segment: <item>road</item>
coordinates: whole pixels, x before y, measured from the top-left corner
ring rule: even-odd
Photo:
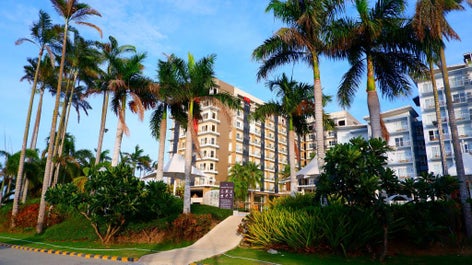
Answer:
[[[68,265],[142,265],[142,263],[136,262],[128,262],[114,261],[95,259],[89,259],[80,257],[51,254],[29,251],[16,249],[3,246],[0,245],[0,265],[49,265],[53,264]]]

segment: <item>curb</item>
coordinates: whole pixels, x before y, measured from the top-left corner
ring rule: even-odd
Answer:
[[[88,259],[96,259],[116,261],[127,262],[134,262],[138,260],[138,259],[130,257],[124,257],[104,255],[88,254],[76,252],[57,250],[36,248],[20,246],[16,245],[12,245],[0,242],[0,246],[3,246],[16,249],[28,251],[44,253],[49,254],[62,255],[69,256],[80,257]]]

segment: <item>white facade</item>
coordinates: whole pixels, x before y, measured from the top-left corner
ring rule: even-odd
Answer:
[[[453,101],[457,127],[462,150],[463,153],[467,152],[471,153],[472,142],[472,65],[468,56],[469,60],[465,64],[448,67],[449,79]],[[417,80],[418,90],[424,130],[426,150],[428,159],[428,165],[429,171],[435,174],[443,175],[439,142],[438,131],[436,126],[437,122],[434,106],[434,100],[432,90],[432,83],[428,80]],[[436,70],[436,83],[438,88],[441,113],[441,120],[445,136],[445,149],[448,166],[448,168],[455,166],[452,145],[444,92],[443,81],[441,73]]]

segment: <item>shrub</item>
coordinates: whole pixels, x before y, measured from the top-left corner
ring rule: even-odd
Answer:
[[[314,193],[308,193],[306,194],[296,194],[294,197],[290,196],[280,197],[275,199],[271,201],[270,206],[270,207],[277,208],[282,208],[294,210],[305,209],[313,209],[315,206],[315,197]]]
[[[171,235],[173,239],[177,242],[186,241],[193,241],[198,239],[210,231],[212,222],[211,215],[209,214],[198,215],[192,214],[181,214],[178,218],[174,220],[172,224]]]
[[[221,209],[217,207],[207,205],[197,204],[192,204],[191,207],[191,212],[195,214],[207,214],[205,213],[211,214],[212,218],[216,220],[221,221],[225,219],[233,214],[233,211],[230,209]]]
[[[244,232],[244,242],[254,246],[266,249],[271,248],[289,248],[295,250],[311,251],[315,246],[319,245],[322,234],[315,222],[316,220],[311,213],[302,210],[296,211],[280,208],[273,208],[265,211],[261,213],[256,211],[252,212],[246,219],[246,227],[243,228]]]

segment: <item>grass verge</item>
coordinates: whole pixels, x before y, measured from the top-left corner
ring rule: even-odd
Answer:
[[[34,248],[49,249],[76,252],[87,254],[108,255],[113,256],[139,258],[144,255],[155,253],[161,251],[188,246],[191,243],[176,243],[168,242],[157,244],[115,244],[103,245],[102,243],[95,241],[51,241],[33,233],[24,233],[18,234],[4,233],[0,233],[0,242],[7,244]]]
[[[388,257],[386,261],[382,263],[370,259],[365,257],[359,257],[345,258],[337,256],[325,255],[312,255],[296,253],[282,252],[275,254],[271,254],[264,251],[245,248],[237,248],[222,255],[199,261],[198,264],[202,264],[217,265],[221,264],[228,265],[237,265],[241,264],[250,265],[278,264],[289,265],[341,265],[345,264],[358,265],[372,265],[376,264],[399,265],[442,265],[446,264],[463,265],[468,265],[472,264],[472,256],[460,256],[456,255],[436,256],[400,256]]]

